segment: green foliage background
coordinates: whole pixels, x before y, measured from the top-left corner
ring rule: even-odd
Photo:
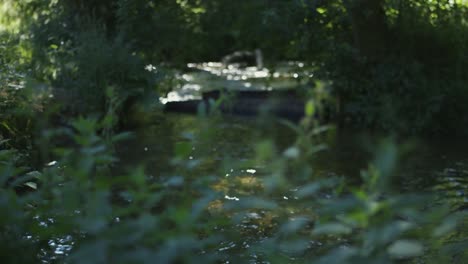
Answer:
[[[4,1],[3,6],[2,27],[20,37],[25,59],[31,63],[31,74],[36,79],[66,91],[72,103],[78,98],[90,103],[88,107],[79,102],[74,103],[72,112],[84,113],[91,111],[102,112],[104,94],[108,86],[116,87],[123,98],[157,88],[155,82],[142,71],[146,64],[170,63],[176,65],[197,61],[217,60],[227,53],[237,50],[261,48],[270,64],[280,60],[304,60],[320,65],[317,77],[332,81],[336,97],[340,99],[337,107],[340,117],[355,126],[415,133],[425,132],[432,133],[463,132],[456,128],[467,124],[465,83],[467,26],[465,18],[468,11],[464,1],[387,0],[373,1],[366,0],[352,1],[289,0],[285,1],[171,0],[147,1],[106,0],[97,2],[84,0],[68,1]],[[374,19],[379,28],[365,25],[373,23],[368,19]]]

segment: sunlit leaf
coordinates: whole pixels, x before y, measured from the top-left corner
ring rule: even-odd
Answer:
[[[322,14],[326,13],[327,9],[325,8],[320,7],[315,10],[320,14]]]
[[[40,172],[36,171],[32,171],[20,176],[17,177],[9,184],[14,187],[31,182],[34,182],[34,180],[40,179],[41,175],[42,175]]]
[[[314,115],[315,111],[315,104],[313,100],[309,100],[309,102],[308,100],[305,106],[305,113],[307,117],[312,117]]]
[[[32,189],[36,190],[37,188],[37,183],[33,182],[28,182],[24,184],[26,186]]]

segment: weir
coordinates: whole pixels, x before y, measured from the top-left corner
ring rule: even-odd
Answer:
[[[206,92],[202,92],[202,99],[179,101],[171,101],[166,103],[164,109],[168,112],[193,113],[197,113],[200,107],[204,107],[207,111],[211,111],[215,109],[219,110],[221,113],[238,115],[243,116],[254,116],[262,114],[266,114],[288,119],[293,120],[298,120],[304,116],[304,111],[305,103],[304,99],[300,98],[295,90],[270,91],[236,91],[214,90]]]

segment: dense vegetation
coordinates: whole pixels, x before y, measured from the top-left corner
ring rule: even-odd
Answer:
[[[296,141],[284,147],[267,138],[260,139],[251,160],[227,160],[205,175],[203,168],[210,165],[210,143],[215,137],[212,127],[219,113],[200,113],[198,134],[183,133],[184,139],[174,145],[167,169],[158,175],[149,175],[144,164],[123,170],[119,163],[116,148],[132,134],[123,132],[133,126],[143,111],[150,109],[153,119],[158,119],[157,95],[166,93],[174,81],[174,69],[182,69],[186,63],[216,60],[233,51],[261,49],[268,66],[286,60],[302,61],[313,67],[315,78],[330,82],[334,116],[343,125],[407,135],[466,135],[468,122],[467,87],[468,7],[464,1],[434,0],[266,0],[244,1],[220,0],[31,0],[25,1],[3,0],[0,4],[0,190],[0,258],[6,263],[66,262],[93,263],[245,263],[308,263],[314,260],[318,263],[466,263],[467,240],[466,209],[460,208],[460,201],[449,201],[439,192],[400,193],[395,187],[396,165],[405,148],[388,139],[382,142],[368,168],[362,171],[362,181],[355,185],[340,177],[317,177],[310,161],[319,155],[327,128],[319,126],[314,117],[319,105],[312,97],[306,107],[306,117],[298,124],[285,123],[296,135]],[[240,201],[225,199],[226,180],[212,175],[225,175],[225,168],[262,168],[264,177],[249,180],[249,185],[239,176],[245,196]],[[192,153],[196,148],[197,158],[192,160]],[[314,82],[305,88],[314,90]]]

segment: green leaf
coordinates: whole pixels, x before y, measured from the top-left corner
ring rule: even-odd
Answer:
[[[280,120],[279,122],[283,125],[284,125],[294,131],[298,134],[302,133],[301,132],[301,130],[299,126],[295,124],[290,121],[286,120]]]
[[[309,241],[305,239],[295,239],[297,240],[289,241],[284,241],[279,244],[279,247],[281,251],[287,254],[292,254],[294,255],[301,254],[309,248]]]
[[[287,149],[286,149],[283,154],[286,158],[295,159],[299,157],[300,153],[299,149],[296,147],[291,147]]]
[[[26,185],[32,181],[39,179],[41,177],[41,173],[37,171],[32,171],[20,176],[15,178],[10,184],[14,187],[22,185]]]
[[[330,188],[335,187],[340,183],[340,179],[336,177],[332,177],[327,179],[310,183],[300,188],[299,189],[296,194],[301,199],[312,196],[316,194],[321,190],[324,188]]]
[[[165,184],[168,187],[179,187],[183,185],[184,183],[184,178],[180,176],[173,176],[168,179]]]
[[[120,133],[112,137],[112,142],[117,142],[132,138],[133,134],[132,132],[124,132]]]
[[[416,257],[422,255],[423,253],[424,248],[421,243],[417,242],[418,241],[404,240],[398,240],[388,247],[387,251],[392,257],[399,258],[407,258]]]
[[[187,142],[177,142],[175,146],[175,154],[179,157],[185,157],[189,156],[192,150],[192,146],[191,143]]]
[[[323,14],[327,12],[327,9],[319,7],[319,8],[316,9],[316,10],[319,14]]]
[[[318,225],[318,226],[314,228],[313,233],[315,235],[320,235],[324,234],[331,235],[350,234],[353,230],[351,228],[341,223],[326,223],[328,224]]]
[[[26,186],[32,189],[37,190],[37,184],[34,182],[28,182],[24,184]]]
[[[228,201],[224,203],[224,208],[227,210],[237,210],[254,209],[258,209],[273,210],[278,208],[278,206],[274,201],[266,200],[261,198],[255,197],[243,197],[232,201]]]
[[[266,140],[261,142],[256,145],[256,155],[258,160],[261,161],[266,161],[273,157],[275,152],[275,148],[274,144],[270,141]]]
[[[305,108],[305,113],[307,117],[312,117],[314,115],[315,111],[315,105],[313,100],[310,100],[306,103]]]
[[[322,189],[323,185],[319,182],[313,182],[315,183],[308,184],[298,190],[297,195],[300,198],[304,198],[309,197],[316,194],[316,193]]]
[[[285,234],[290,234],[295,233],[299,231],[304,230],[309,223],[311,223],[311,219],[308,218],[308,217],[301,216],[294,218],[289,220],[289,221],[282,225],[279,231],[280,233]]]
[[[446,235],[453,231],[457,226],[457,219],[453,217],[449,217],[449,218],[444,220],[442,224],[437,227],[433,232],[433,236],[438,237]]]

